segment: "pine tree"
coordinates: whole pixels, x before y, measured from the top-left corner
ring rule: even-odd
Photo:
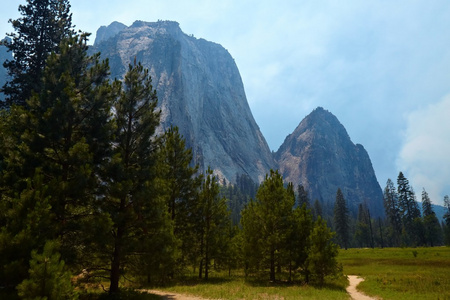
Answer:
[[[347,206],[344,197],[340,188],[338,188],[336,196],[336,200],[334,210],[334,224],[336,229],[337,237],[341,246],[347,249],[349,245],[349,219]]]
[[[422,195],[422,202],[423,222],[425,233],[425,238],[427,243],[432,247],[440,243],[442,239],[442,230],[440,226],[439,222],[432,207],[431,201],[429,197],[427,192],[423,188]]]
[[[17,288],[19,296],[23,299],[46,299],[50,300],[69,299],[77,299],[77,296],[72,285],[70,272],[66,269],[65,264],[57,250],[57,241],[47,241],[43,249],[42,254],[38,254],[37,251],[33,251],[31,255],[29,274],[29,279],[24,280]]]
[[[159,168],[159,175],[163,181],[165,188],[165,196],[169,214],[174,225],[174,231],[175,237],[180,241],[181,256],[178,265],[181,268],[186,265],[187,261],[191,255],[195,239],[193,235],[194,231],[194,225],[198,220],[194,219],[195,201],[202,180],[201,176],[197,176],[198,166],[191,166],[193,157],[191,149],[187,149],[184,138],[180,134],[177,127],[171,127],[166,132],[162,138],[162,145],[160,153]]]
[[[297,188],[298,200],[298,206],[300,206],[300,207],[304,205],[309,209],[311,205],[310,202],[307,189],[306,191],[304,187],[304,186],[300,184]]]
[[[290,222],[295,199],[284,187],[282,176],[276,171],[271,170],[258,189],[255,202],[251,202],[243,211],[242,224],[245,238],[244,240],[246,252],[246,263],[251,267],[253,262],[256,267],[260,266],[269,268],[269,277],[271,281],[275,281],[275,271],[277,264],[280,264],[287,247],[287,240],[292,229]]]
[[[198,224],[200,243],[200,255],[199,278],[203,278],[203,270],[205,280],[209,279],[210,263],[212,259],[220,261],[221,257],[220,258],[221,249],[228,247],[226,238],[230,225],[229,213],[225,198],[219,198],[219,187],[217,181],[217,177],[213,175],[212,169],[208,168],[205,178],[203,181],[201,190],[199,194],[197,206],[199,214],[198,215],[199,219],[197,220]]]
[[[446,226],[443,226],[444,236],[444,241],[445,245],[450,245],[450,197],[447,195],[445,195],[443,201],[445,209],[446,207],[446,211],[444,214],[443,218],[443,222],[442,223]]]
[[[289,270],[294,269],[299,269],[301,274],[302,274],[306,283],[309,281],[310,272],[307,261],[311,246],[311,241],[310,237],[314,226],[313,218],[310,209],[306,208],[306,204],[300,207],[296,207],[293,212],[291,222],[291,233],[287,241],[287,250],[290,257],[289,266]]]
[[[320,216],[315,223],[310,238],[311,247],[309,253],[307,261],[310,272],[313,280],[317,281],[320,285],[324,285],[325,276],[330,275],[337,275],[341,271],[336,259],[338,254],[338,246],[332,242],[334,234],[327,227],[325,223]]]
[[[91,57],[87,55],[86,34],[70,38],[61,43],[60,54],[53,53],[49,58],[43,74],[43,84],[41,92],[32,96],[28,101],[28,107],[14,106],[8,112],[10,123],[5,127],[2,178],[1,184],[4,189],[4,196],[11,201],[10,209],[20,215],[36,206],[32,203],[26,204],[29,187],[33,187],[35,195],[38,191],[41,198],[46,199],[49,207],[49,227],[34,237],[36,241],[31,245],[16,244],[15,247],[28,251],[24,258],[29,257],[31,249],[41,250],[45,240],[60,239],[61,243],[60,251],[67,264],[72,264],[85,254],[78,252],[86,247],[80,247],[89,234],[83,231],[83,227],[91,227],[99,211],[93,208],[101,192],[102,170],[108,154],[110,139],[110,120],[111,106],[115,93],[108,79],[108,65],[104,62],[100,63],[97,55]],[[22,223],[8,228],[11,235],[27,229],[28,224]]]
[[[31,98],[32,92],[40,93],[42,86],[41,78],[46,64],[47,57],[53,52],[60,54],[59,48],[62,41],[73,36],[72,16],[70,12],[70,5],[68,0],[27,0],[27,5],[19,5],[19,11],[22,17],[16,20],[9,20],[16,32],[8,34],[12,41],[4,43],[10,52],[12,52],[14,59],[5,61],[4,65],[11,80],[4,85],[3,90],[6,96],[5,106],[9,108],[12,104],[25,105],[27,99]]]
[[[367,213],[368,211],[367,205],[365,203],[361,203],[358,207],[358,213],[356,227],[355,238],[359,243],[360,247],[367,247],[371,245],[370,237],[370,233],[369,222]]]
[[[417,202],[416,201],[414,192],[405,176],[400,172],[397,179],[398,198],[399,204],[403,227],[403,231],[407,234],[404,237],[406,243],[411,244],[416,244],[421,243],[422,237],[422,227],[419,221],[420,217],[421,217]]]
[[[315,199],[314,204],[312,209],[313,219],[316,220],[317,220],[319,216],[322,217],[323,215],[322,207],[319,200],[317,199]]]
[[[391,179],[388,179],[383,194],[383,201],[388,222],[389,222],[389,232],[391,244],[395,246],[400,246],[400,239],[402,231],[402,222],[400,212],[400,208],[398,200],[398,195],[394,184]]]
[[[149,249],[152,245],[152,239],[156,239],[157,243],[161,248],[161,236],[166,236],[165,245],[173,243],[167,206],[159,188],[157,173],[157,152],[158,142],[155,133],[156,127],[159,123],[159,111],[156,111],[157,99],[156,93],[151,84],[151,78],[141,64],[130,66],[125,78],[119,99],[114,106],[115,113],[114,117],[115,127],[114,153],[110,162],[108,172],[109,178],[105,185],[109,188],[102,202],[102,210],[110,215],[112,226],[112,239],[109,246],[111,250],[109,254],[110,260],[110,294],[118,293],[121,270],[139,268],[129,257],[130,254],[142,253],[142,257],[151,257],[151,251],[157,251],[157,249]],[[163,247],[163,249],[173,249],[173,247]],[[140,259],[133,260],[139,263]]]

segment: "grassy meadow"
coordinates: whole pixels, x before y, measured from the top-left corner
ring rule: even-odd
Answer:
[[[338,260],[342,264],[344,274],[363,276],[366,280],[359,285],[358,289],[369,295],[384,299],[406,300],[423,299],[450,299],[450,247],[435,247],[433,248],[410,248],[358,249],[340,250]],[[228,276],[228,272],[211,272],[209,282],[197,279],[194,273],[189,274],[182,280],[175,281],[163,286],[137,286],[129,282],[125,284],[130,288],[124,291],[120,299],[131,299],[140,300],[161,299],[160,296],[139,293],[132,290],[136,288],[151,289],[186,294],[211,299],[343,299],[350,299],[344,288],[349,284],[345,277],[337,278],[329,278],[323,288],[308,285],[290,284],[285,281],[270,283],[266,273],[245,278],[241,271],[233,271],[232,276]],[[110,298],[98,287],[87,294],[81,295],[80,299],[101,300]],[[17,299],[8,297],[0,292],[0,299]]]
[[[366,280],[359,285],[358,289],[369,295],[385,299],[406,300],[421,299],[450,299],[450,247],[436,247],[432,248],[408,248],[358,249],[340,250],[338,260],[343,266],[344,274],[363,276]],[[292,285],[285,283],[269,283],[260,277],[247,279],[240,273],[230,277],[224,273],[213,273],[211,281],[207,283],[191,278],[184,282],[175,283],[171,286],[155,288],[162,290],[194,295],[212,299],[350,299],[345,290],[347,283],[346,279],[329,279],[327,285],[322,288],[311,286]]]
[[[344,274],[351,275],[358,275],[366,279],[357,288],[368,295],[381,297],[383,299],[393,299],[398,300],[405,299],[409,300],[416,299],[450,299],[450,247],[435,247],[431,248],[395,248],[373,249],[358,249],[340,250],[338,259],[343,265]]]

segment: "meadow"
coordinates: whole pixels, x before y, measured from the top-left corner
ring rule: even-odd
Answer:
[[[338,260],[342,265],[344,274],[363,276],[366,280],[359,285],[358,289],[368,295],[383,299],[408,300],[421,299],[450,299],[450,247],[435,247],[433,248],[408,248],[358,249],[340,250]],[[188,274],[181,280],[174,281],[162,286],[139,286],[143,289],[156,289],[162,291],[193,295],[211,299],[346,299],[350,299],[344,288],[349,284],[345,277],[327,279],[325,286],[321,287],[308,285],[291,284],[286,281],[269,282],[265,273],[246,278],[241,271],[233,271],[230,277],[227,272],[211,272],[209,282],[197,279],[194,273]],[[120,298],[141,300],[162,299],[158,296],[140,293],[133,289],[138,287],[128,283],[129,289],[125,291]],[[102,290],[96,289],[87,294],[81,295],[80,299],[100,300],[109,298]],[[0,292],[0,299],[6,296]]]
[[[357,249],[341,250],[339,254],[338,259],[343,265],[344,274],[351,275],[358,275],[366,279],[358,287],[358,289],[371,296],[377,296],[383,299],[392,299],[399,300],[406,299],[410,300],[415,299],[450,299],[450,247],[434,247],[432,248],[395,248],[373,249]]]
[[[357,288],[368,295],[384,299],[406,300],[421,299],[450,299],[450,247],[434,247],[432,248],[394,248],[358,249],[340,250],[338,258],[343,267],[344,274],[351,275],[358,275],[366,279]],[[285,282],[271,283],[259,277],[251,277],[246,279],[242,274],[235,274],[230,277],[223,273],[213,273],[211,281],[207,283],[192,278],[164,287],[152,287],[162,290],[199,296],[212,299],[350,299],[345,290],[347,283],[346,278],[334,279],[328,279],[326,286],[320,287],[290,284]]]

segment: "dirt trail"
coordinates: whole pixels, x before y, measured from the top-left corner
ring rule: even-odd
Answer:
[[[365,279],[354,275],[348,275],[349,281],[349,285],[346,289],[348,293],[349,293],[353,300],[377,300],[381,298],[376,298],[370,297],[356,290],[357,285]],[[207,299],[199,297],[180,294],[172,292],[167,292],[156,290],[140,290],[140,291],[149,293],[161,296],[165,300],[207,300]]]
[[[156,290],[140,290],[140,291],[161,296],[163,300],[207,300],[207,299],[199,297],[186,295],[182,294],[175,293],[171,292],[167,292]]]
[[[347,291],[354,300],[375,300],[380,298],[376,298],[370,297],[356,290],[357,285],[364,280],[363,278],[353,275],[348,275],[349,281],[349,285],[346,289]]]

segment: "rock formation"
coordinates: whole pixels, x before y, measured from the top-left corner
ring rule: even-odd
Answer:
[[[119,22],[115,21],[108,26],[102,26],[97,30],[96,34],[96,38],[94,44],[96,45],[116,35],[121,31],[126,28],[127,28],[127,26]]]
[[[159,100],[159,105],[162,111],[161,131],[172,125],[178,126],[188,144],[193,150],[195,159],[204,170],[209,166],[223,179],[233,183],[237,174],[247,174],[256,182],[261,181],[270,168],[275,166],[270,150],[253,117],[247,102],[241,78],[237,67],[231,55],[220,45],[184,34],[176,22],[166,21],[150,22],[136,21],[132,26],[120,29],[120,25],[101,27],[101,37],[97,38],[91,52],[101,52],[103,58],[109,58],[112,78],[122,79],[128,67],[135,59],[149,69]]]
[[[281,173],[286,181],[294,183],[294,187],[301,184],[308,190],[311,202],[318,198],[328,214],[332,213],[336,196],[337,189],[341,188],[350,210],[356,213],[359,203],[366,202],[373,216],[379,216],[383,214],[382,191],[376,177],[369,157],[363,146],[358,144],[353,144],[344,127],[333,114],[319,107],[306,117],[299,125],[292,134],[287,137],[275,155]]]

